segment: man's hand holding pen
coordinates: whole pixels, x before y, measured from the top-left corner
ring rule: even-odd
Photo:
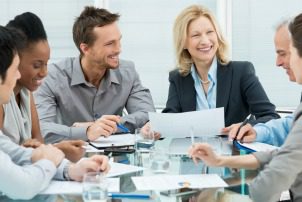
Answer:
[[[242,142],[254,142],[256,138],[256,132],[253,128],[251,124],[247,124],[241,127],[240,130],[239,129],[240,125],[241,124],[234,124],[231,126],[236,125],[230,130],[229,134],[229,138],[231,139],[235,139]],[[239,131],[237,136],[236,138],[236,136],[238,129]]]
[[[256,138],[256,132],[252,126],[252,125],[248,123],[250,116],[241,123],[233,124],[230,126],[223,129],[222,132],[226,134],[228,133],[229,139],[233,140],[237,140],[241,142],[254,142]]]
[[[103,115],[102,117],[95,121],[92,125],[88,126],[87,131],[86,133],[89,140],[93,141],[102,136],[108,137],[109,136],[117,131],[117,123],[121,122],[120,121],[120,117],[115,115]]]

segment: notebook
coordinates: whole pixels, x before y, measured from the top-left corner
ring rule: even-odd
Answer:
[[[235,145],[237,149],[245,150],[245,151],[249,152],[266,151],[264,152],[269,151],[267,152],[277,149],[279,149],[279,147],[271,145],[264,143],[259,142],[245,143],[241,143],[238,141],[234,141],[234,145]]]

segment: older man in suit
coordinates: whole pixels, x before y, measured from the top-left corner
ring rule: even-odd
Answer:
[[[245,142],[254,142],[252,141],[261,142],[278,146],[282,145],[287,137],[292,126],[293,120],[293,114],[291,114],[279,119],[272,120],[266,123],[260,123],[254,126],[248,124],[241,128],[238,134],[237,138]],[[290,49],[289,51],[290,43],[290,37],[288,28],[288,24],[289,20],[284,20],[276,26],[276,30],[274,40],[275,48],[277,56],[276,57],[276,65],[285,69],[290,81],[295,82],[296,80],[295,76],[290,66]],[[230,130],[229,134],[230,138],[234,138],[238,130],[239,126],[238,124],[235,124],[225,130]]]

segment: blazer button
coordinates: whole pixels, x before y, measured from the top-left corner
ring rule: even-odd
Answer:
[[[96,119],[100,118],[100,116],[97,112],[96,114],[95,112],[94,117]]]

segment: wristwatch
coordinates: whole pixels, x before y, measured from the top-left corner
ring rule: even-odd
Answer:
[[[69,167],[71,163],[69,163],[71,162],[67,163],[63,169],[63,177],[66,181],[70,181],[73,179],[70,178],[69,171]]]

